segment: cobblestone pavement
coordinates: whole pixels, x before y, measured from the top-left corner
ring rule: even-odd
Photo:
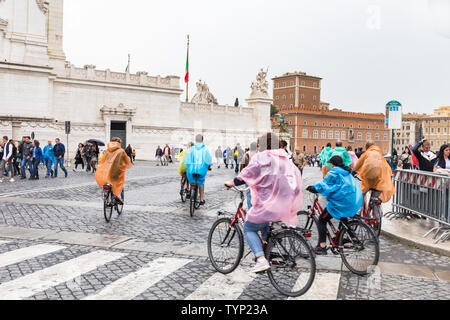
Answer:
[[[179,179],[175,165],[160,168],[151,163],[139,162],[127,173],[124,213],[119,217],[115,214],[109,224],[103,218],[101,191],[96,185],[91,173],[69,171],[69,178],[43,179],[36,181],[20,180],[13,183],[4,182],[0,187],[0,298],[39,299],[125,298],[130,299],[186,299],[202,297],[206,299],[224,298],[257,300],[262,299],[278,300],[287,299],[273,288],[266,275],[250,276],[248,271],[252,264],[250,257],[246,258],[236,272],[226,276],[217,274],[207,259],[206,242],[210,226],[215,222],[217,210],[234,211],[238,201],[236,193],[224,189],[223,182],[236,176],[231,169],[215,169],[209,173],[206,184],[206,205],[196,212],[193,218],[189,216],[187,204],[180,203],[179,194]],[[383,236],[380,240],[381,255],[379,271],[367,277],[356,276],[344,270],[338,257],[318,257],[318,269],[315,284],[304,298],[327,299],[447,299],[450,294],[450,258],[419,250]],[[304,187],[320,179],[319,168],[305,168]],[[122,296],[113,289],[123,281],[130,285],[130,297]],[[92,266],[82,262],[85,256],[93,254]],[[219,284],[230,288],[226,293],[214,290]],[[111,244],[105,245],[98,235],[108,235]],[[310,202],[309,196],[304,192],[304,207]],[[132,285],[138,279],[147,286]]]

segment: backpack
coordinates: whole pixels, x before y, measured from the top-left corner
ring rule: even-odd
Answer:
[[[238,157],[238,153],[239,155],[237,148],[234,152],[234,157]]]

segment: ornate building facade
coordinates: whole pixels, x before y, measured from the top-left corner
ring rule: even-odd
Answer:
[[[138,159],[149,160],[154,158],[155,150],[158,145],[172,144],[182,146],[193,140],[196,134],[202,133],[208,146],[213,150],[219,146],[231,146],[239,142],[245,146],[255,140],[258,135],[271,130],[270,119],[270,105],[272,101],[267,94],[256,97],[252,93],[247,102],[248,106],[231,107],[218,104],[211,93],[208,100],[197,99],[190,103],[182,103],[179,96],[184,92],[180,87],[180,77],[175,75],[162,76],[151,76],[142,71],[135,74],[101,70],[92,65],[77,67],[67,61],[63,48],[63,0],[0,0],[0,135],[7,135],[17,140],[34,133],[36,139],[44,141],[58,137],[64,142],[69,142],[69,150],[74,151],[77,144],[91,138],[109,141],[112,135],[121,136],[126,144],[131,144],[136,150]],[[71,132],[69,136],[65,135],[65,121],[71,121]]]
[[[309,154],[318,154],[329,141],[334,145],[337,140],[341,140],[345,146],[351,145],[353,149],[365,146],[367,140],[373,140],[385,154],[390,152],[390,131],[384,128],[385,116],[381,113],[365,113],[347,112],[335,108],[330,110],[329,103],[321,101],[321,78],[309,75],[303,72],[292,72],[273,78],[273,92],[274,104],[285,119],[291,138],[290,143],[293,149],[298,148],[302,151]],[[272,128],[278,128],[278,117],[272,117]]]

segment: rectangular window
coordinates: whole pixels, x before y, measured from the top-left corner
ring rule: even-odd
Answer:
[[[333,139],[333,131],[329,131],[329,136],[328,137],[329,139]]]
[[[340,135],[339,131],[335,131],[335,139],[339,139],[338,140],[340,139]]]
[[[341,138],[342,140],[346,140],[346,133],[347,132],[343,131],[341,133]]]
[[[385,132],[383,139],[384,137],[384,141],[387,141],[388,140],[387,137],[388,136]]]
[[[327,131],[323,130],[321,132],[321,137],[322,139],[326,139],[326,132]]]
[[[313,138],[316,139],[318,138],[318,130],[314,130],[313,134]]]
[[[360,132],[358,132],[357,137],[358,140],[362,140],[362,133]]]
[[[303,130],[302,134],[303,138],[308,138],[308,130],[307,129],[303,129]]]
[[[371,140],[371,133],[367,133],[366,138],[367,136],[367,140]]]
[[[379,141],[379,133],[376,133],[375,136],[375,140],[378,141]]]

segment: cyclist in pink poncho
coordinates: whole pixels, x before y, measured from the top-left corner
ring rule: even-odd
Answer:
[[[268,133],[258,139],[258,147],[259,153],[253,156],[250,162],[234,180],[224,183],[228,188],[241,185],[246,184],[250,187],[252,208],[247,212],[247,219],[244,225],[244,231],[245,237],[256,259],[256,264],[252,271],[256,273],[265,271],[270,269],[270,264],[265,258],[263,248],[257,232],[261,230],[261,236],[264,241],[267,240],[269,229],[269,222],[277,222],[281,221],[289,225],[296,226],[298,221],[297,214],[302,204],[302,182],[300,173],[297,167],[290,161],[287,153],[282,149],[280,149],[278,137],[274,134]]]

